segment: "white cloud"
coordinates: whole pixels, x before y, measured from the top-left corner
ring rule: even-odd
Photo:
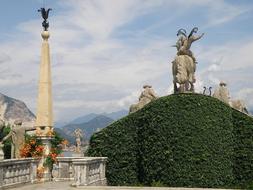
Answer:
[[[172,89],[171,63],[176,51],[169,46],[177,39],[168,39],[153,33],[165,24],[169,24],[177,19],[173,14],[186,15],[187,11],[203,8],[207,9],[207,24],[211,26],[231,21],[244,11],[244,7],[238,7],[229,4],[224,1],[196,0],[187,1],[157,0],[84,0],[63,0],[59,2],[64,9],[56,16],[50,17],[50,44],[52,56],[52,64],[54,104],[56,120],[67,120],[83,113],[92,112],[114,111],[123,108],[127,108],[131,103],[136,103],[143,84],[151,83],[160,96],[168,94],[168,90]],[[36,93],[34,89],[29,96],[32,87],[37,87],[41,39],[40,34],[42,22],[38,19],[20,23],[17,27],[17,36],[12,36],[14,40],[0,44],[0,59],[1,71],[6,74],[0,75],[0,87],[11,96],[25,100],[34,112]],[[202,85],[212,85],[222,78],[227,79],[232,75],[221,76],[221,73],[240,68],[247,68],[251,65],[250,53],[253,47],[253,42],[242,43],[240,41],[209,47],[196,46],[197,57],[200,63],[198,66],[196,90],[202,92]],[[166,18],[158,22],[154,21],[150,26],[139,27],[136,34],[132,35],[127,39],[116,37],[115,33],[140,17],[158,15],[161,9],[166,10]],[[178,26],[174,26],[165,29],[176,30]],[[235,7],[239,9],[234,11]],[[221,19],[218,23],[217,19]]]

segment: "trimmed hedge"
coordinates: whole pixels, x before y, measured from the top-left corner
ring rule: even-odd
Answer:
[[[128,116],[116,122],[92,136],[88,153],[91,156],[105,156],[109,158],[107,168],[107,180],[110,185],[137,185],[135,184],[149,185],[160,184],[168,186],[201,187],[226,187],[248,183],[253,180],[251,172],[253,168],[253,143],[252,139],[253,133],[253,119],[231,108],[222,102],[214,98],[207,96],[195,94],[178,94],[164,97],[152,102],[139,111]]]
[[[149,120],[139,127],[139,138],[144,140],[139,145],[142,152],[142,161],[140,166],[143,170],[141,182],[146,185],[151,185],[152,181],[160,182],[169,186],[206,187],[220,187],[226,184],[230,184],[233,180],[232,162],[231,158],[233,154],[233,130],[231,120],[231,109],[226,106],[215,99],[205,96],[187,95],[177,95],[161,98],[159,101],[149,105],[142,111]]]
[[[107,165],[106,172],[107,179],[110,185],[132,185],[138,183],[138,171],[137,156],[138,152],[136,127],[135,126],[135,118],[133,115],[115,122],[111,125],[94,134],[90,140],[90,146],[87,153],[90,156],[103,156],[108,157],[108,161]]]
[[[234,135],[235,135],[234,148],[235,152],[234,161],[234,166],[235,184],[239,185],[244,188],[246,188],[253,183],[253,118],[250,117],[235,110],[234,110],[232,114],[233,114]]]

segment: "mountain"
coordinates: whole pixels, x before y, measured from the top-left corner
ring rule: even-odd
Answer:
[[[75,144],[75,137],[70,135],[66,134],[63,129],[59,128],[54,128],[54,131],[58,134],[64,139],[68,140],[70,143],[71,144]]]
[[[35,116],[28,108],[24,102],[7,96],[1,93],[0,94],[0,118],[10,123],[14,123],[15,120],[19,119],[23,120],[21,121],[27,125],[31,125],[33,124],[35,120]]]
[[[106,113],[100,114],[106,116],[113,119],[113,120],[117,120],[122,118],[123,117],[124,117],[128,115],[128,111],[123,109],[123,110],[118,111],[110,113]]]
[[[105,112],[101,114],[92,113],[82,116],[79,117],[75,119],[70,122],[72,124],[78,124],[87,122],[101,115],[108,117],[114,120],[117,120],[127,115],[128,115],[128,111],[126,110],[122,110],[118,111],[110,113],[105,113]]]
[[[70,123],[77,124],[84,123],[89,121],[93,119],[99,115],[100,114],[91,113],[90,114],[79,117],[70,122]]]
[[[68,136],[74,137],[74,133],[75,129],[79,128],[83,131],[85,140],[88,140],[92,134],[98,130],[99,130],[107,126],[113,122],[114,120],[110,118],[103,115],[99,115],[87,122],[77,124],[75,123],[71,123],[66,125],[61,128],[61,132],[63,132]]]

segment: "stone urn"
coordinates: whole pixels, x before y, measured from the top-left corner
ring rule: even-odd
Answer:
[[[0,160],[3,160],[4,158],[4,154],[3,150],[4,144],[0,143]]]

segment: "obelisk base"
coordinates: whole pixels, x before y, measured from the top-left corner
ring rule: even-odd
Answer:
[[[53,138],[54,137],[46,136],[38,136],[37,138],[41,140],[44,148],[44,153],[39,163],[39,164],[38,168],[40,169],[41,167],[41,173],[39,175],[39,181],[43,182],[47,181],[51,181],[52,179],[51,168],[49,166],[45,165],[45,163],[46,159],[50,152],[51,148],[51,141]]]

